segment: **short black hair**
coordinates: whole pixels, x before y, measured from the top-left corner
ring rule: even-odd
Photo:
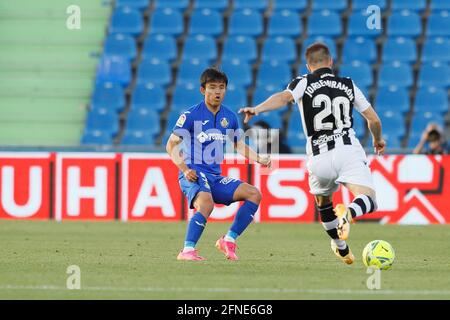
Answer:
[[[441,135],[439,131],[435,129],[434,129],[430,131],[428,135],[428,141],[430,142],[439,141],[441,139]]]
[[[217,68],[218,67],[209,67],[202,72],[200,79],[200,83],[203,88],[205,88],[207,83],[214,82],[221,82],[225,83],[226,87],[228,84],[228,79],[225,73]]]

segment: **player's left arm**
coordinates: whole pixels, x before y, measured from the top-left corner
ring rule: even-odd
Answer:
[[[269,155],[267,156],[262,156],[260,155],[246,144],[243,139],[242,139],[234,143],[235,149],[236,151],[243,156],[251,161],[256,162],[262,165],[270,168],[271,166],[271,160]]]

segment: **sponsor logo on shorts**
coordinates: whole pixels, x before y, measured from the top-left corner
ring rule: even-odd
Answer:
[[[221,179],[219,183],[226,185],[231,182],[234,182],[238,180],[236,179],[228,177],[224,177],[226,178]]]

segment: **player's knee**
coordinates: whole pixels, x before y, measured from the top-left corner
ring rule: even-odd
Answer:
[[[214,206],[214,204],[212,200],[205,200],[201,202],[200,202],[197,207],[199,207],[195,209],[200,212],[207,217],[212,213]]]
[[[260,204],[262,197],[261,193],[257,188],[252,186],[249,190],[248,200],[247,198],[247,200],[251,201],[256,204]]]

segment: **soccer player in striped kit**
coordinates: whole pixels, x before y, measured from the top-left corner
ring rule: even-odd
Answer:
[[[301,114],[303,128],[307,139],[306,151],[308,156],[307,167],[309,174],[310,191],[315,197],[323,226],[330,237],[332,251],[347,264],[353,263],[355,258],[346,242],[349,235],[350,225],[353,219],[376,210],[377,206],[375,189],[365,152],[355,135],[353,128],[353,108],[361,113],[367,121],[372,137],[375,152],[380,155],[384,153],[385,143],[382,136],[380,119],[361,91],[349,77],[337,77],[332,70],[333,61],[327,46],[321,43],[315,43],[306,49],[306,58],[309,74],[295,78],[284,91],[276,93],[257,106],[244,108],[239,111],[245,114],[244,122],[248,122],[253,116],[280,108],[291,102],[297,103]],[[340,184],[349,189],[355,197],[352,203],[347,207],[339,203],[333,210],[332,195],[338,188]]]

